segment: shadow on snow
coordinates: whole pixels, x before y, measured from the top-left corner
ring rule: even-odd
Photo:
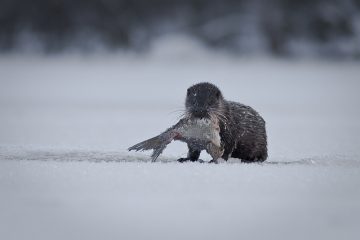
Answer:
[[[6,151],[0,151],[0,160],[35,161],[40,161],[77,162],[145,162],[152,162],[148,155],[138,153],[134,155],[121,152],[92,151],[80,150],[67,151],[51,150],[8,150]],[[285,159],[279,160],[271,158],[262,163],[242,163],[237,159],[231,159],[227,162],[223,161],[219,164],[233,164],[256,165],[266,166],[271,165],[277,166],[290,165],[303,165],[326,166],[349,166],[360,167],[359,156],[331,155],[327,156],[316,156],[299,159]],[[166,163],[176,163],[176,158],[172,157],[160,157],[157,162]]]

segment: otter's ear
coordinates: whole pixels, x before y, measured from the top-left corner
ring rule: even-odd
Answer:
[[[190,94],[190,89],[187,89],[187,96],[191,95]]]

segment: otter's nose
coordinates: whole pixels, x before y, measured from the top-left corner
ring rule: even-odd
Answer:
[[[203,118],[206,116],[207,112],[206,110],[202,109],[194,109],[193,112],[194,117]]]

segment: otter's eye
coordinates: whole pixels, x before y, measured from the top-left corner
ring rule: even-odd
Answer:
[[[220,91],[219,91],[216,93],[216,96],[219,100],[220,96]]]

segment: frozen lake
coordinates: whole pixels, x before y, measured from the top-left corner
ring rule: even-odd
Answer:
[[[82,56],[74,54],[57,56],[3,55],[0,59],[0,229],[1,239],[250,239],[358,239],[360,222],[360,68],[358,62],[333,62],[309,60],[280,60],[261,58],[240,59],[204,51],[193,45],[188,54],[172,55],[165,47],[146,56],[135,56],[128,54]],[[202,80],[217,84],[227,99],[253,106],[266,119],[269,142],[269,160],[262,164],[241,164],[235,160],[217,165],[194,163],[179,164],[175,160],[186,155],[186,144],[172,143],[156,163],[149,163],[150,152],[136,153],[125,151],[129,146],[159,133],[176,122],[183,104],[187,87]],[[208,161],[209,157],[203,153],[202,158]]]

